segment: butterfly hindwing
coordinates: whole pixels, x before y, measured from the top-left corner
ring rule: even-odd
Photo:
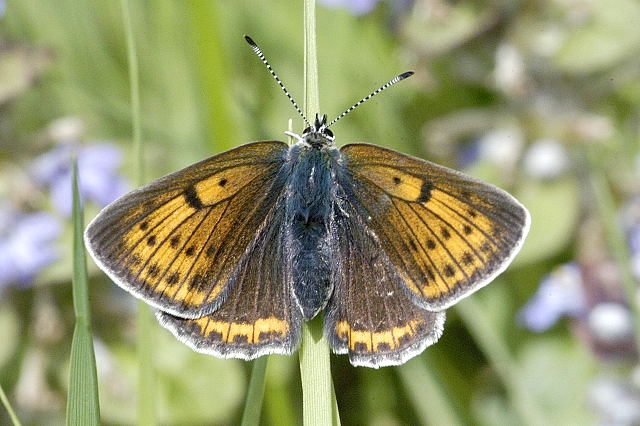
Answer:
[[[434,311],[445,309],[467,295],[487,284],[507,266],[520,248],[529,227],[529,214],[521,204],[506,192],[492,185],[484,183],[453,170],[391,150],[367,144],[349,144],[341,149],[347,170],[344,186],[348,199],[357,204],[364,222],[376,235],[380,246],[397,270],[414,301],[424,308]]]
[[[177,337],[196,351],[227,358],[253,359],[267,353],[290,354],[295,350],[300,340],[301,315],[299,308],[293,302],[289,265],[286,259],[283,232],[284,208],[275,210],[267,219],[267,225],[259,233],[255,241],[239,264],[236,276],[230,284],[230,289],[224,303],[214,313],[195,319],[185,319],[161,312],[157,314],[160,323],[171,331]]]
[[[325,331],[334,353],[348,353],[351,364],[376,368],[384,366],[401,364],[437,341],[442,333],[445,316],[444,312],[431,312],[417,306],[405,291],[401,278],[385,252],[381,250],[375,236],[369,231],[357,211],[346,201],[338,210],[330,227],[335,248],[334,273],[334,292],[327,307],[325,318]]]
[[[243,255],[265,223],[267,217],[282,193],[286,179],[282,172],[288,147],[285,143],[273,141],[251,143],[212,157],[157,180],[124,196],[103,210],[88,227],[85,236],[87,246],[97,263],[117,284],[161,310],[181,317],[198,318],[215,310],[221,303]]]

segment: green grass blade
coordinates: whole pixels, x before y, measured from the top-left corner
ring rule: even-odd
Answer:
[[[137,50],[133,30],[132,18],[128,0],[121,0],[121,5],[124,27],[126,35],[127,45],[131,108],[131,113],[135,161],[135,177],[136,185],[142,185],[145,183],[144,162],[144,146],[142,142],[140,93],[139,72]]]
[[[241,423],[242,426],[253,426],[259,424],[262,407],[265,385],[266,370],[269,357],[267,356],[262,356],[253,361],[252,372]]]
[[[146,303],[138,300],[136,317],[137,331],[138,376],[137,391],[137,424],[147,426],[157,424],[154,395],[155,395],[155,377],[153,353],[153,340],[154,320],[151,309]],[[141,116],[138,59],[130,8],[128,0],[121,0],[121,6],[127,44],[130,87],[131,107],[135,158],[136,182],[139,186],[145,183],[144,160],[144,147],[141,132]]]
[[[144,302],[138,300],[137,305],[136,323],[138,332],[137,341],[138,371],[137,392],[138,403],[137,424],[148,426],[157,424],[155,405],[155,368],[153,353],[153,335],[155,320],[151,308]]]
[[[204,120],[207,133],[211,146],[215,151],[230,149],[236,146],[234,125],[229,108],[231,97],[228,92],[231,85],[227,76],[231,67],[226,58],[224,49],[219,34],[220,29],[218,23],[221,19],[218,2],[210,1],[203,2],[186,2],[184,6],[189,14],[196,48],[197,71],[200,82],[202,96],[201,100],[205,113],[202,118]]]
[[[404,387],[413,404],[415,410],[423,424],[456,426],[463,424],[456,414],[456,409],[442,389],[436,378],[431,372],[425,363],[424,357],[415,357],[396,369]]]
[[[0,399],[1,401],[8,413],[13,425],[16,426],[22,426],[10,403],[8,399],[5,394],[1,384],[0,385]]]
[[[332,382],[331,384],[331,388],[332,410],[332,424],[335,426],[340,426],[341,424],[338,406],[335,391],[335,389]]]
[[[74,307],[76,319],[71,349],[69,391],[67,403],[67,425],[97,425],[100,421],[100,415],[97,378],[94,349],[92,339],[85,250],[83,240],[83,231],[84,225],[82,209],[80,205],[77,177],[77,163],[74,159],[73,170],[73,262],[73,277],[72,282]]]
[[[638,287],[631,270],[631,255],[621,227],[612,192],[602,172],[601,167],[597,159],[600,154],[594,149],[588,153],[589,169],[589,178],[601,224],[604,228],[607,244],[620,272],[620,277],[623,291],[628,305],[633,315],[634,321],[636,346],[640,349],[640,306],[638,302]]]
[[[515,411],[520,417],[522,424],[533,426],[549,424],[534,397],[526,386],[526,382],[523,378],[519,367],[513,359],[506,343],[497,331],[497,327],[488,316],[476,296],[464,300],[456,305],[456,309],[462,318],[467,328],[480,348],[489,360],[493,368],[500,378],[504,386],[511,404]]]
[[[321,425],[340,424],[335,394],[332,383],[329,354],[329,347],[326,339],[323,335],[322,318],[316,317],[315,319],[306,323],[303,328],[302,344],[299,353],[303,396],[303,419],[304,425]],[[316,31],[315,0],[304,0],[304,38],[305,42],[304,57],[304,85],[305,89],[304,106],[305,114],[309,120],[313,120],[319,109]]]

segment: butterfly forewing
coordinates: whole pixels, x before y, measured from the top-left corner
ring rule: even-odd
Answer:
[[[282,171],[288,146],[284,143],[275,141],[248,144],[207,159],[155,181],[140,189],[126,195],[102,211],[89,226],[85,234],[86,243],[94,258],[118,285],[162,310],[181,317],[196,318],[210,313],[222,302],[228,286],[237,273],[238,265],[282,193],[286,179]]]
[[[351,206],[351,201],[344,201],[335,214],[331,229],[334,246],[334,292],[329,302],[325,319],[325,332],[335,353],[348,353],[351,364],[376,368],[384,366],[401,364],[438,340],[443,330],[444,312],[430,312],[415,305],[403,287],[402,281],[390,259],[380,247],[375,235],[370,232],[355,208]]]
[[[301,314],[292,297],[289,264],[286,260],[283,225],[285,215],[282,202],[280,208],[273,211],[266,219],[267,225],[259,231],[255,241],[241,260],[225,301],[215,312],[197,319],[187,319],[160,312],[158,316],[159,321],[182,341],[197,351],[218,356],[251,359],[267,353],[290,354],[296,349],[300,335]]]
[[[380,245],[397,270],[414,301],[426,309],[437,311],[447,308],[460,299],[487,284],[508,265],[519,249],[528,230],[530,218],[527,211],[521,204],[506,192],[450,169],[387,149],[367,144],[351,144],[341,148],[348,174],[343,184],[348,199],[352,200],[364,222],[376,235]]]

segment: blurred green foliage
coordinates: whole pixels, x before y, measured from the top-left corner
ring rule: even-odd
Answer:
[[[417,75],[362,107],[334,127],[338,143],[366,141],[457,167],[461,156],[479,140],[506,129],[511,153],[497,158],[490,153],[469,164],[466,171],[510,190],[532,211],[533,223],[527,243],[511,269],[494,283],[472,297],[478,319],[449,309],[445,332],[439,343],[414,360],[431,376],[462,423],[491,425],[525,423],[518,405],[524,391],[535,412],[550,424],[590,424],[604,416],[589,400],[595,379],[603,375],[630,376],[637,361],[635,355],[622,361],[603,357],[579,323],[565,321],[539,336],[517,324],[517,313],[536,290],[541,279],[557,264],[573,259],[588,267],[609,254],[600,221],[617,221],[616,217],[601,218],[588,179],[593,172],[605,175],[618,206],[639,192],[640,4],[632,0],[593,1],[577,0],[522,1],[420,0],[379,3],[372,13],[358,17],[342,9],[318,8],[320,106],[331,118],[399,72],[414,68]],[[247,33],[258,41],[291,93],[302,102],[302,2],[237,0],[204,2],[131,1],[131,9],[140,65],[143,138],[146,144],[147,178],[158,177],[210,155],[252,140],[283,139],[289,117],[301,131],[301,120],[241,37]],[[44,132],[51,121],[68,115],[82,118],[89,139],[115,141],[131,155],[131,118],[126,46],[119,2],[9,0],[5,16],[0,20],[0,196],[13,201],[18,193],[29,202],[30,190],[21,187],[20,168],[51,145]],[[0,380],[24,424],[49,424],[63,421],[73,320],[70,261],[62,260],[39,275],[34,287],[0,289]],[[158,326],[155,350],[159,381],[155,394],[161,424],[224,424],[238,423],[251,364],[236,360],[220,360],[191,352]],[[92,267],[91,294],[102,420],[106,424],[132,424],[135,418],[134,300]],[[343,424],[412,424],[428,422],[423,413],[435,409],[429,394],[419,395],[400,367],[375,370],[350,367],[345,356],[332,356],[333,378]],[[299,424],[302,418],[298,357],[271,356],[269,361],[262,419],[265,424]],[[567,172],[547,179],[534,175],[524,166],[527,147],[542,139],[552,139],[566,150],[570,160]],[[71,224],[60,242],[60,254],[68,252]],[[132,154],[121,171],[132,180]],[[473,331],[472,321],[492,331],[491,336]],[[88,204],[86,215],[90,219],[98,208]],[[592,167],[585,160],[587,153],[598,159]],[[0,410],[0,424],[9,420]]]

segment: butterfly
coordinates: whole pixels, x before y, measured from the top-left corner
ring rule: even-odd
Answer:
[[[178,338],[196,351],[227,358],[253,359],[266,354],[292,354],[300,343],[302,323],[324,311],[324,332],[334,353],[347,354],[352,365],[376,367],[401,364],[437,341],[443,332],[444,310],[490,282],[507,267],[521,247],[531,222],[527,209],[505,191],[451,169],[375,145],[354,142],[337,149],[330,126],[355,107],[386,88],[413,74],[407,71],[390,81],[327,124],[327,115],[319,116],[299,135],[288,132],[297,142],[256,141],[211,157],[156,180],[124,196],[102,210],[86,229],[85,242],[96,263],[121,287],[158,309],[157,320]],[[299,112],[306,119],[252,39],[245,37]]]

